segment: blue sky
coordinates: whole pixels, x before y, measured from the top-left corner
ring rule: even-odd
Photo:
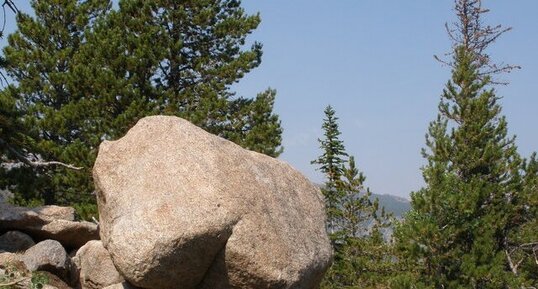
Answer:
[[[450,50],[451,45],[444,28],[445,22],[454,21],[451,1],[413,0],[367,1],[347,0],[331,1],[305,0],[283,1],[242,0],[248,12],[261,12],[262,24],[250,38],[264,43],[263,64],[234,87],[240,95],[251,96],[269,86],[277,90],[276,112],[280,115],[284,129],[284,152],[281,157],[316,182],[322,182],[322,177],[309,162],[321,153],[316,139],[322,136],[321,125],[324,107],[330,103],[336,110],[346,148],[356,159],[359,167],[367,177],[366,184],[373,192],[408,197],[409,193],[419,189],[423,184],[420,168],[424,163],[420,154],[428,123],[435,118],[437,106],[444,85],[450,77],[450,70],[434,60],[433,55],[442,55]],[[525,156],[538,149],[538,94],[538,21],[535,14],[538,9],[538,0],[501,1],[484,0],[484,6],[491,9],[485,21],[489,24],[500,24],[513,27],[512,31],[504,35],[489,51],[493,59],[507,63],[521,65],[522,69],[501,77],[511,83],[507,86],[497,88],[509,126],[509,133],[516,134],[520,152]]]
[[[262,65],[248,75],[232,88],[240,95],[253,96],[269,87],[278,90],[275,111],[280,115],[284,129],[283,142],[285,150],[281,157],[316,182],[322,183],[322,175],[309,163],[320,154],[317,138],[322,136],[321,125],[324,107],[330,103],[337,112],[344,142],[349,153],[355,156],[359,167],[367,177],[366,184],[375,193],[408,197],[409,193],[420,188],[423,184],[420,169],[424,162],[420,154],[428,123],[435,118],[437,106],[442,89],[450,75],[450,70],[434,60],[433,55],[442,55],[450,50],[450,44],[443,25],[454,20],[451,0],[342,0],[334,1],[306,0],[243,0],[243,5],[249,13],[261,12],[262,24],[248,39],[263,42],[264,52]],[[500,24],[513,27],[513,31],[505,34],[489,51],[495,61],[521,65],[522,69],[502,77],[510,82],[509,86],[497,87],[498,95],[502,95],[503,114],[507,117],[510,133],[516,135],[520,153],[525,156],[538,149],[538,94],[538,21],[536,17],[538,0],[501,1],[497,0],[483,0],[484,6],[492,10],[484,21],[489,24]],[[28,2],[21,2],[19,8],[28,12]]]

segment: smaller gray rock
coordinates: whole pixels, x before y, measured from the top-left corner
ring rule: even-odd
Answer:
[[[101,241],[90,241],[79,249],[73,261],[79,269],[80,285],[82,289],[98,289],[124,281],[124,279],[118,272],[113,263],[109,253],[102,245]]]
[[[32,238],[26,234],[18,231],[10,231],[0,236],[0,252],[4,251],[5,252],[9,252],[13,253],[26,251],[29,248],[35,245],[35,244]]]
[[[41,242],[40,242],[26,251],[21,259],[30,271],[47,271],[59,277],[63,280],[69,280],[69,274],[72,264],[70,258],[63,247],[58,241],[52,240],[46,240]]]

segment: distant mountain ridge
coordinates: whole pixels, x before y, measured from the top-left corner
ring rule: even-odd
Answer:
[[[411,209],[410,201],[404,198],[388,194],[372,194],[372,199],[378,198],[380,206],[384,207],[386,212],[394,213],[394,217],[401,218]]]
[[[411,205],[409,200],[405,198],[388,194],[376,194],[372,193],[371,198],[373,200],[378,199],[380,207],[384,207],[386,212],[391,213],[398,219],[402,218],[411,208]],[[320,188],[323,188],[323,184],[313,183]]]

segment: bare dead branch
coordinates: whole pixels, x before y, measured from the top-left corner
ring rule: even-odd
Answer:
[[[520,245],[520,247],[531,247],[538,246],[538,242],[531,242],[529,243],[525,243]]]
[[[506,249],[505,252],[511,271],[517,276],[518,274],[518,269],[521,264],[525,259],[525,257],[521,258],[516,264],[514,264],[510,254]]]
[[[448,59],[453,57],[455,48],[462,47],[474,56],[474,64],[478,69],[480,78],[490,77],[493,84],[508,84],[507,82],[496,80],[492,76],[505,73],[509,73],[516,69],[520,69],[520,66],[501,63],[497,64],[492,61],[487,53],[487,48],[493,43],[502,35],[512,29],[511,27],[505,28],[500,25],[493,26],[482,24],[482,15],[488,13],[489,9],[482,8],[482,0],[455,0],[455,9],[457,20],[451,24],[445,23],[445,28],[449,37],[453,44],[453,51],[444,55]],[[454,68],[455,64],[453,60],[445,60],[435,54],[434,58],[441,63]]]
[[[74,170],[82,170],[83,168],[57,161],[46,161],[32,160],[28,158],[25,154],[14,148],[2,139],[0,137],[0,146],[5,147],[8,151],[12,153],[15,158],[24,164],[34,168],[53,166],[59,166]]]

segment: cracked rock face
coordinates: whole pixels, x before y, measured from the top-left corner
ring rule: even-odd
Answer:
[[[100,219],[101,239],[118,271],[133,285],[145,288],[316,288],[331,260],[331,247],[325,231],[325,214],[321,193],[305,177],[285,163],[264,155],[246,150],[226,140],[210,134],[186,121],[176,117],[155,116],[142,119],[121,140],[102,143],[93,171],[96,184]]]

